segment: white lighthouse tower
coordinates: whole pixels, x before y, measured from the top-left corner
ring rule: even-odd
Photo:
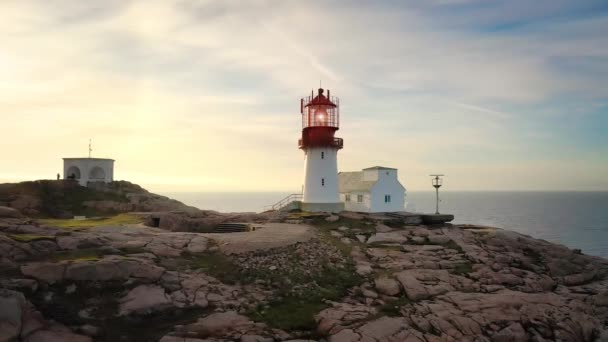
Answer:
[[[339,98],[331,97],[328,89],[326,96],[323,89],[319,88],[316,97],[313,92],[309,97],[301,98],[302,130],[302,137],[299,141],[299,146],[305,153],[305,174],[303,194],[301,209],[305,211],[318,212],[318,211],[337,212],[344,210],[344,203],[339,200],[337,169],[337,153],[343,146],[343,139],[334,137],[335,132],[339,129]]]

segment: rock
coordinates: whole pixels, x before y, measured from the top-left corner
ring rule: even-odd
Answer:
[[[372,299],[378,298],[378,294],[375,292],[368,289],[363,289],[362,292],[363,296],[369,298],[374,298]]]
[[[344,226],[340,226],[338,229],[339,231],[344,232],[348,231],[351,229],[348,227]]]
[[[404,236],[401,232],[390,232],[388,233],[377,233],[373,235],[368,239],[367,244],[378,243],[404,243],[408,241],[408,238]]]
[[[208,239],[205,237],[200,236],[196,236],[191,240],[186,249],[188,252],[193,253],[199,253],[203,252],[207,249],[208,243]]]
[[[93,340],[87,336],[79,335],[66,331],[40,330],[33,333],[26,338],[24,342],[90,342]]]
[[[435,244],[444,244],[448,243],[451,239],[449,236],[441,235],[430,235],[427,237],[430,243]]]
[[[604,291],[604,292],[594,296],[593,299],[593,301],[596,306],[600,306],[607,307],[608,305],[608,291]]]
[[[21,293],[15,291],[0,289],[0,341],[8,341],[17,340],[20,334],[22,327],[22,322],[23,308],[25,304],[25,299]]]
[[[158,280],[164,272],[164,268],[152,264],[124,258],[116,256],[108,256],[101,260],[97,261],[81,261],[69,264],[64,275],[66,279],[83,281],[85,280],[92,281],[99,281],[120,280],[132,277],[147,280]]]
[[[23,279],[16,278],[10,279],[0,280],[0,287],[3,287],[9,289],[24,290],[33,292],[38,289],[38,284],[36,280],[32,279]]]
[[[158,342],[211,342],[213,341],[194,338],[188,338],[166,335],[161,338]]]
[[[368,263],[357,263],[355,267],[357,274],[364,276],[369,274],[373,272],[373,270],[370,264]]]
[[[380,293],[391,296],[395,296],[400,293],[400,289],[399,282],[393,279],[386,277],[381,277],[374,280],[375,287]]]
[[[125,315],[133,313],[145,314],[165,309],[171,305],[171,302],[165,293],[164,289],[155,285],[141,285],[131,290],[125,297],[124,297],[119,301],[121,302],[119,315]]]
[[[333,229],[330,233],[330,235],[334,237],[339,238],[343,236],[343,234],[337,231],[333,231]]]
[[[347,245],[350,245],[352,242],[349,238],[345,237],[343,237],[339,240],[343,243]]]
[[[359,341],[361,336],[350,329],[343,329],[336,334],[329,337],[328,342],[355,342]]]
[[[426,242],[426,238],[421,236],[415,236],[411,238],[412,241],[418,244],[422,244]]]
[[[379,340],[383,340],[388,337],[397,333],[403,328],[407,327],[407,323],[404,317],[400,317],[382,317],[378,319],[367,323],[362,326],[357,330],[363,337],[367,337],[373,341]]]
[[[376,232],[379,233],[385,233],[393,231],[394,230],[390,227],[383,224],[377,224],[375,227]]]
[[[51,263],[32,263],[21,266],[21,271],[23,275],[31,277],[51,284],[62,280],[64,276],[65,268],[66,270],[65,264]]]
[[[339,216],[335,215],[331,215],[327,217],[326,216],[325,221],[330,222],[335,222],[339,220],[340,218]]]
[[[499,331],[499,332],[492,336],[492,342],[501,342],[522,341],[528,341],[529,338],[526,332],[520,323],[513,323],[507,327]]]
[[[273,342],[274,340],[273,338],[269,338],[258,335],[244,335],[240,337],[240,342]]]
[[[430,296],[424,285],[419,282],[416,278],[407,271],[404,271],[399,273],[395,274],[398,280],[402,285],[407,296],[410,300],[415,301],[428,298]]]
[[[227,312],[215,313],[203,318],[199,318],[197,322],[189,325],[189,330],[194,331],[203,336],[220,337],[228,332],[246,326],[250,326],[254,324],[248,317],[240,315],[233,311],[229,311]]]
[[[357,240],[362,243],[365,243],[367,239],[368,238],[364,235],[356,235]]]
[[[86,324],[79,327],[79,331],[88,336],[95,336],[99,335],[100,331],[101,330],[97,327],[89,324]]]
[[[4,206],[0,206],[0,218],[20,218],[24,216],[16,209]]]

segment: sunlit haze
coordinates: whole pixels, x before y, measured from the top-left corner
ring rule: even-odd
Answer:
[[[154,191],[298,191],[302,186],[304,156],[297,143],[301,132],[300,99],[321,85],[341,100],[341,127],[336,135],[344,139],[344,148],[338,154],[339,171],[354,171],[376,165],[398,168],[400,179],[408,190],[432,190],[429,173],[446,173],[444,190],[608,190],[608,4],[603,0],[502,1],[448,0],[422,1],[49,1],[8,0],[0,2],[0,183],[52,178],[62,170],[62,157],[87,157],[89,139],[93,139],[93,156],[116,159],[114,178],[132,181]]]

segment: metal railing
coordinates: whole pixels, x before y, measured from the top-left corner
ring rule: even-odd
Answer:
[[[298,141],[298,145],[300,149],[307,147],[332,147],[340,149],[344,148],[343,147],[343,139],[341,138],[335,138],[334,136],[333,140],[319,142],[309,143],[305,144],[303,139],[299,139]]]
[[[298,193],[293,193],[295,194],[291,194],[279,201],[273,205],[267,206],[268,210],[279,210],[289,203],[294,201],[301,200],[303,196],[302,194]]]

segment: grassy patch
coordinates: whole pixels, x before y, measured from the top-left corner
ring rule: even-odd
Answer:
[[[297,284],[307,281],[316,285],[314,288],[310,288],[303,292],[293,295],[289,285],[287,284],[279,284],[278,299],[270,303],[268,307],[264,307],[260,306],[249,312],[249,316],[256,321],[261,321],[266,323],[273,327],[286,330],[290,330],[313,331],[316,327],[316,323],[314,319],[315,314],[329,306],[323,301],[328,300],[335,301],[341,299],[346,294],[348,289],[361,283],[361,278],[355,273],[354,268],[349,266],[345,269],[335,269],[327,268],[318,274],[312,275],[310,279],[302,279],[293,283]]]
[[[195,254],[189,253],[183,253],[180,257],[161,260],[161,264],[167,268],[179,270],[201,270],[207,274],[208,274],[227,284],[235,284],[241,280],[241,273],[240,269],[231,258],[219,252],[210,252],[206,253],[199,253]]]
[[[100,259],[105,253],[101,250],[96,248],[88,248],[84,249],[79,249],[67,251],[62,251],[54,253],[48,257],[49,260],[54,262],[65,261],[96,261]]]
[[[54,236],[44,235],[23,234],[8,234],[9,237],[14,240],[20,242],[25,242],[25,243],[34,241],[43,240],[54,240]]]
[[[83,220],[65,219],[41,219],[39,222],[50,226],[67,229],[80,228],[87,228],[101,226],[111,226],[133,224],[138,224],[143,222],[142,218],[138,216],[127,214],[120,214],[112,217],[92,218]]]
[[[260,307],[248,314],[254,320],[267,322],[274,327],[285,330],[313,330],[317,327],[313,316],[327,307],[324,303],[316,302],[311,302],[305,299],[292,297],[277,302],[271,303],[268,308]]]

